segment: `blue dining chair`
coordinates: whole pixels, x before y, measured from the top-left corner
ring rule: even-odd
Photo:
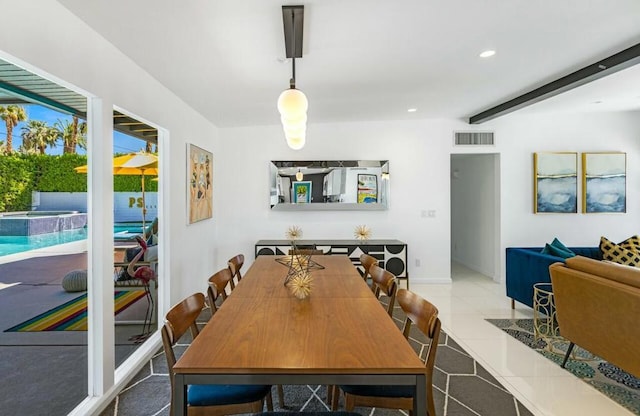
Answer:
[[[255,413],[262,412],[265,398],[269,412],[273,410],[270,385],[189,385],[187,392],[188,415],[198,415],[213,414],[217,415],[228,414]],[[171,308],[166,316],[166,321],[161,331],[164,350],[167,361],[171,383],[171,392],[174,388],[174,376],[173,367],[176,362],[175,352],[173,348],[176,343],[185,333],[189,328],[194,339],[199,333],[196,322],[205,304],[205,296],[201,293],[197,293],[188,297]],[[174,414],[172,399],[170,414]]]
[[[438,310],[434,305],[417,295],[405,289],[398,289],[396,297],[396,301],[407,316],[404,324],[403,335],[408,339],[412,323],[429,339],[429,345],[425,359],[425,365],[427,369],[426,385],[427,391],[427,415],[435,416],[435,407],[433,397],[432,379],[441,325],[438,315]],[[393,409],[413,410],[414,394],[414,386],[342,385],[338,387],[344,392],[346,411],[350,412],[357,406]],[[335,392],[333,396],[332,409],[337,410],[339,393]]]

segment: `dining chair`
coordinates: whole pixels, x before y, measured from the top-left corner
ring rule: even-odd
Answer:
[[[213,415],[220,415],[262,412],[265,398],[269,412],[273,410],[271,395],[271,386],[267,385],[189,385],[187,392],[188,416]],[[174,306],[167,313],[165,323],[161,330],[164,350],[168,366],[172,393],[174,389],[174,373],[173,368],[176,362],[175,352],[173,348],[176,343],[185,333],[189,328],[194,339],[198,336],[199,332],[196,321],[204,306],[205,302],[203,293],[195,293]],[[172,399],[170,413],[174,414],[173,403]]]
[[[207,290],[208,302],[211,309],[211,314],[213,315],[221,305],[227,297],[226,288],[232,280],[232,276],[231,271],[228,269],[222,269],[211,276],[208,280],[208,286]],[[219,303],[217,299],[221,299]]]
[[[433,374],[437,348],[441,327],[441,323],[438,317],[438,309],[432,304],[414,293],[404,289],[399,289],[397,295],[397,302],[406,315],[403,331],[405,338],[409,338],[412,323],[428,338],[429,344],[424,359],[426,370],[427,406],[427,415],[435,416],[435,408],[433,396]],[[344,385],[339,387],[345,394],[345,411],[352,411],[357,406],[408,410],[411,414],[413,407],[414,386],[385,386],[363,385]],[[338,403],[338,391],[333,396],[332,409],[337,411]]]
[[[370,277],[369,270],[372,265],[378,265],[378,261],[379,260],[374,257],[364,253],[360,255],[360,259],[361,265],[362,265],[364,270],[363,277],[363,278],[366,283],[369,277]]]
[[[234,278],[239,283],[242,278],[241,269],[244,263],[244,254],[239,254],[228,260],[228,267],[232,275],[232,278],[230,282],[231,290],[235,289],[236,282],[234,282]]]
[[[379,299],[381,294],[387,295],[388,299],[387,312],[392,318],[395,303],[397,288],[397,278],[390,272],[374,264],[369,269],[369,273],[372,279],[372,287],[375,297]]]

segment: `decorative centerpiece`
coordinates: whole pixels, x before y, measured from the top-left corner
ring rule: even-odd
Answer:
[[[309,270],[301,270],[294,274],[289,281],[289,288],[292,294],[297,298],[302,300],[306,298],[310,295],[311,291],[313,278],[311,276]]]
[[[365,225],[360,225],[356,227],[354,231],[354,235],[357,240],[364,241],[369,240],[371,236],[371,229],[369,228]]]
[[[313,279],[311,275],[312,270],[324,269],[323,266],[311,260],[311,252],[303,250],[299,250],[296,245],[296,241],[302,237],[302,231],[300,227],[296,226],[290,226],[285,233],[287,239],[291,240],[291,247],[290,254],[275,260],[288,268],[288,272],[285,278],[284,285],[289,287],[291,293],[299,299],[305,299],[310,295],[312,286]]]
[[[303,233],[301,228],[297,226],[293,225],[288,228],[285,234],[286,237],[293,242],[301,238]]]

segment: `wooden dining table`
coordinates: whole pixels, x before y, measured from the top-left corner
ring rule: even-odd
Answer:
[[[426,368],[399,329],[359,274],[347,256],[312,256],[324,269],[312,271],[313,284],[310,296],[302,300],[295,298],[284,284],[288,268],[274,260],[278,256],[259,256],[230,295],[175,364],[173,398],[177,415],[187,415],[187,386],[193,384],[250,384],[415,385],[414,415],[426,415]]]

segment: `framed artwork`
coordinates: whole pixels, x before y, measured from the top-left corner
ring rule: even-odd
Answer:
[[[296,181],[292,182],[293,190],[293,202],[298,204],[303,203],[311,203],[311,199],[312,183],[311,181]]]
[[[190,224],[207,219],[212,218],[212,191],[212,153],[192,144],[187,144],[187,175],[188,181],[187,190],[187,199],[188,223]]]
[[[577,213],[577,152],[543,152],[534,154],[534,213]]]
[[[626,213],[626,153],[618,152],[606,152],[604,153],[582,153],[582,168],[583,196],[582,207],[584,213]]]
[[[357,179],[357,203],[377,203],[378,194],[377,187],[377,175],[373,174],[358,174]]]

